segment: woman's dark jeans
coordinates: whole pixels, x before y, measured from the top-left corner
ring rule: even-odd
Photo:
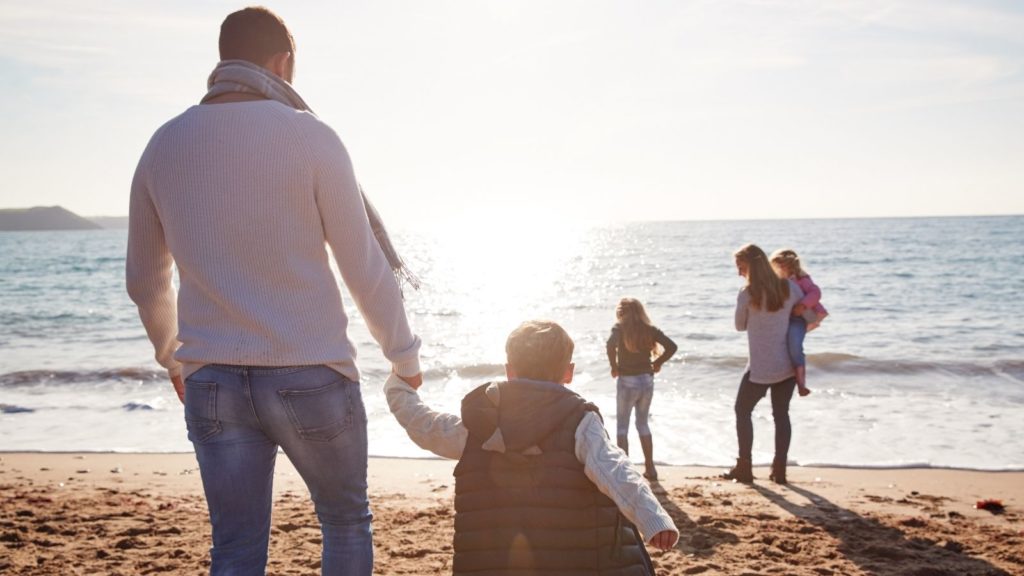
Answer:
[[[740,459],[751,459],[753,439],[752,411],[757,404],[770,390],[771,396],[773,418],[775,423],[775,460],[784,462],[787,458],[792,434],[789,412],[789,407],[795,388],[796,382],[794,377],[772,384],[757,384],[750,381],[750,375],[748,371],[742,378],[735,402],[736,425]]]

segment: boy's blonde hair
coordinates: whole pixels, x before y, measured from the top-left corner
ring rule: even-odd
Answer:
[[[803,270],[800,258],[794,250],[790,249],[780,249],[772,253],[770,260],[772,263],[783,267],[792,273],[794,277],[799,278],[809,275]]]
[[[543,320],[530,320],[522,323],[510,334],[506,342],[507,361],[517,377],[527,379],[560,382],[572,358],[574,343],[565,330],[555,322]]]

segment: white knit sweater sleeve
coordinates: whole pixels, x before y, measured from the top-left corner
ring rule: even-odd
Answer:
[[[317,203],[326,239],[332,250],[343,278],[374,339],[379,343],[386,358],[391,361],[394,371],[401,376],[409,377],[420,373],[419,356],[420,339],[409,328],[400,288],[383,252],[371,229],[347,151],[334,131],[323,125],[324,129],[317,132],[318,141],[312,144]]]
[[[154,346],[156,359],[168,372],[171,377],[181,375],[182,365],[174,359],[174,352],[178,349],[176,291],[172,283],[173,259],[165,241],[164,231],[147,186],[147,151],[141,158],[133,179],[130,192],[128,246],[126,260],[126,286],[129,296],[137,306],[140,317],[149,338]]]
[[[613,500],[624,516],[638,528],[645,542],[649,542],[657,534],[663,531],[674,531],[678,536],[678,530],[671,518],[654,495],[649,485],[632,466],[625,454],[612,444],[600,419],[594,412],[588,412],[577,427],[575,435],[576,457],[584,466],[584,472],[600,491]]]
[[[386,381],[384,389],[389,408],[396,419],[410,437],[419,447],[449,459],[461,459],[468,438],[468,433],[459,416],[432,410],[421,398],[416,390],[393,374]]]

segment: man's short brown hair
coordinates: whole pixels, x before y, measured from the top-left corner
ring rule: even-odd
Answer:
[[[294,39],[281,18],[265,7],[249,7],[228,15],[220,27],[219,48],[221,60],[243,60],[262,66],[274,55],[284,52],[294,53],[295,49]]]
[[[506,343],[507,362],[517,377],[527,379],[560,382],[572,358],[574,343],[565,330],[555,322],[542,320],[533,320],[521,323],[509,336]]]

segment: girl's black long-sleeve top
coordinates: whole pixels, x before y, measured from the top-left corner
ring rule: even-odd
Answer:
[[[662,354],[652,361],[650,351],[632,352],[626,349],[620,327],[617,325],[612,328],[611,334],[607,341],[606,348],[611,369],[620,375],[627,376],[645,374],[652,374],[678,350],[677,345],[661,331],[657,327],[652,327],[655,342],[661,345],[663,349]]]

